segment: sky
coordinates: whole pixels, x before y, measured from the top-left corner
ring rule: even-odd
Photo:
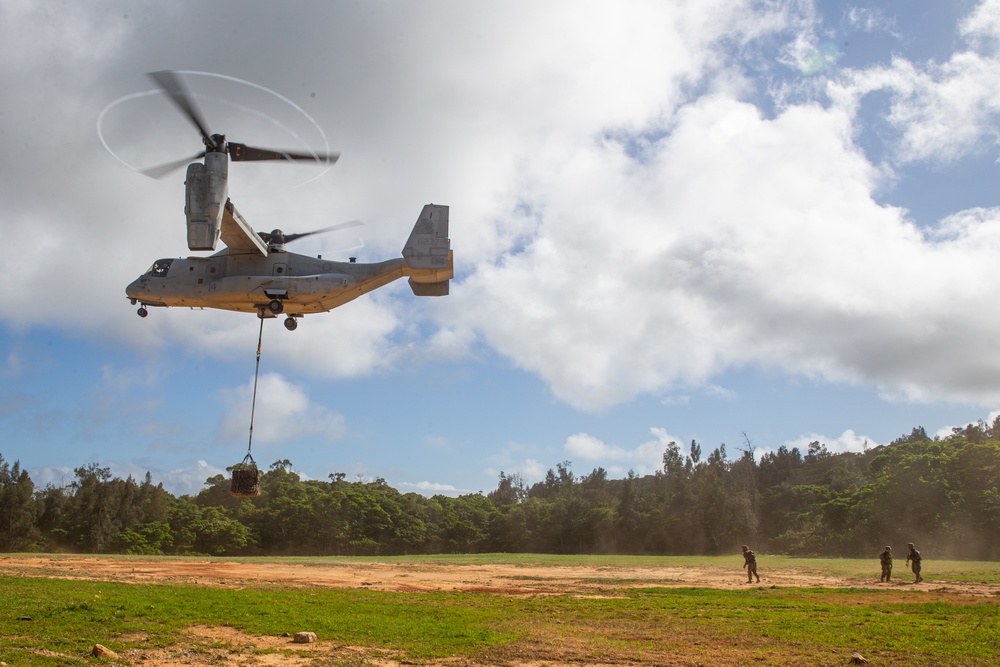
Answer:
[[[251,314],[169,308],[138,318],[123,289],[157,258],[195,255],[185,245],[183,170],[152,180],[138,170],[199,152],[199,136],[147,77],[149,71],[180,70],[212,131],[254,146],[340,151],[336,166],[234,163],[229,196],[256,230],[307,231],[354,219],[365,226],[299,240],[294,251],[365,262],[396,258],[424,203],[448,204],[456,275],[447,298],[415,298],[402,280],[285,331],[280,319],[265,320],[251,451],[261,468],[286,458],[304,479],[383,479],[402,492],[454,495],[494,490],[501,472],[534,483],[564,461],[577,476],[602,467],[614,478],[656,472],[669,442],[711,450],[725,443],[729,457],[821,442],[836,453],[879,446],[922,426],[931,434],[994,417],[1000,409],[1000,163],[1000,0],[883,0],[865,3],[799,0],[404,2],[46,2],[0,2],[0,236],[5,239],[0,271],[0,456],[27,469],[38,487],[71,483],[74,468],[91,463],[140,479],[148,472],[174,494],[193,493],[247,453],[259,320]]]

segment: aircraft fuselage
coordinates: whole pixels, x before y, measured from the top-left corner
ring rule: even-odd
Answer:
[[[283,313],[287,315],[285,326],[292,331],[297,326],[295,319],[306,314],[326,312],[403,277],[408,277],[411,290],[417,296],[443,296],[448,294],[450,281],[454,276],[454,263],[448,235],[448,206],[429,204],[424,206],[398,258],[372,263],[341,262],[289,252],[285,248],[286,236],[278,230],[267,236],[272,241],[265,244],[227,199],[220,223],[220,234],[227,247],[208,257],[167,258],[158,260],[141,276],[126,287],[126,294],[133,304],[141,304],[137,312],[142,318],[147,316],[146,306],[169,307],[211,308],[243,312],[255,312],[268,317]]]
[[[436,283],[451,278],[451,271],[446,269],[416,269],[408,267],[403,257],[376,263],[339,262],[283,251],[272,251],[266,256],[233,253],[227,248],[209,257],[194,257],[158,260],[150,269],[127,287],[126,293],[129,298],[148,306],[172,306],[198,308],[214,308],[244,312],[260,312],[276,299],[282,302],[284,313],[303,314],[325,312],[397,279],[409,275],[421,283]]]

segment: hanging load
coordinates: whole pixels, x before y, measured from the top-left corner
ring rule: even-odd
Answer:
[[[232,466],[231,495],[240,498],[254,498],[260,496],[260,484],[261,472],[258,468],[251,454],[255,406],[261,354],[264,313],[263,308],[259,314],[260,324],[256,357],[256,367],[254,379],[253,392],[247,453],[242,462]]]
[[[242,498],[252,498],[260,496],[260,482],[261,472],[249,452],[242,462],[233,466],[232,470],[231,491],[231,496]]]

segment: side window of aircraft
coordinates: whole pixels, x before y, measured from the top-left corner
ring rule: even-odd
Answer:
[[[148,275],[158,277],[165,277],[172,263],[173,259],[160,259],[155,262],[146,273]]]

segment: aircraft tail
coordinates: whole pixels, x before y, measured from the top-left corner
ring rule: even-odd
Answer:
[[[411,289],[415,296],[447,296],[450,291],[450,279],[448,279],[432,283],[424,283],[416,282],[412,276],[408,282]]]
[[[447,266],[450,243],[448,236],[449,226],[449,206],[429,204],[424,206],[422,211],[402,251],[403,256],[408,266],[412,268],[443,268]]]
[[[424,206],[420,215],[402,251],[403,257],[407,267],[405,274],[409,276],[409,282],[411,289],[416,296],[443,296],[448,294],[450,280],[453,276],[453,257],[450,249],[449,228],[449,206],[429,204]]]

